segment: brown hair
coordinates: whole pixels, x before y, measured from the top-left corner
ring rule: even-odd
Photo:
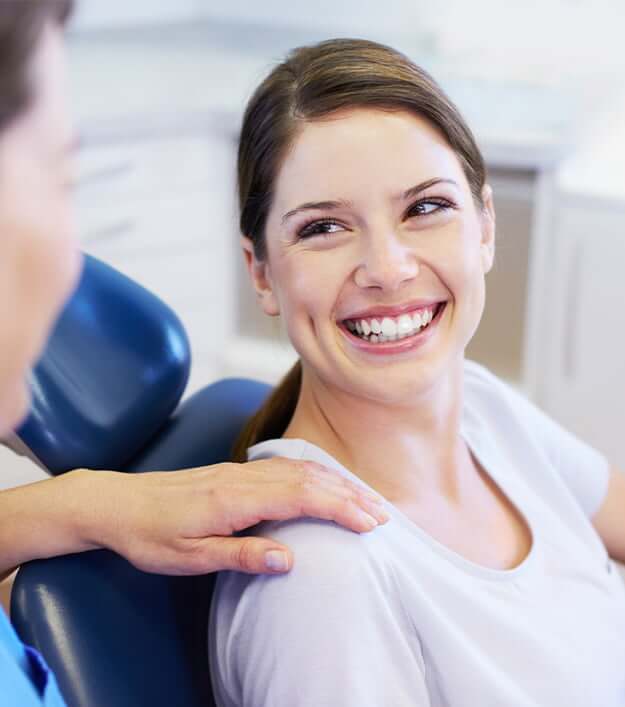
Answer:
[[[0,131],[4,130],[11,122],[27,109],[32,99],[32,90],[30,72],[31,60],[46,23],[51,21],[63,26],[68,19],[73,8],[73,0],[0,0]]]
[[[263,260],[266,256],[265,226],[272,199],[275,180],[282,161],[304,123],[325,117],[338,111],[362,107],[396,111],[408,111],[425,119],[441,132],[458,157],[476,203],[482,208],[482,190],[486,177],[484,161],[471,132],[457,109],[430,75],[399,52],[387,46],[366,40],[354,39],[335,39],[294,49],[283,63],[274,68],[253,94],[244,113],[238,152],[238,183],[241,233],[251,239],[256,259]],[[233,458],[237,461],[245,461],[247,447],[260,441],[282,435],[294,413],[301,385],[301,362],[298,361],[242,431],[233,448]]]

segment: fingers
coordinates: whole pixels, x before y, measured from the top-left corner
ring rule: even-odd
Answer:
[[[294,506],[287,506],[293,508],[293,514],[289,517],[308,516],[333,521],[351,530],[358,532],[367,532],[388,521],[389,517],[387,513],[381,505],[361,498],[348,492],[343,493],[318,487],[306,491],[298,504]]]
[[[201,566],[202,572],[210,572],[224,570],[233,570],[250,574],[281,574],[290,570],[293,564],[292,554],[288,548],[268,539],[252,537],[238,538],[229,537],[223,538],[208,538],[195,549],[196,560]],[[201,571],[199,565],[195,571]]]
[[[332,515],[330,519],[343,523],[350,522],[357,516],[360,524],[365,524],[371,528],[387,522],[389,517],[384,508],[384,499],[376,493],[363,486],[353,482],[333,470],[311,463],[306,463],[312,465],[306,471],[309,475],[304,484],[305,491],[304,502],[306,506],[307,514],[317,516],[323,510],[323,506],[316,505],[318,501],[326,501],[330,504]],[[324,498],[320,495],[325,491],[329,495]]]
[[[319,464],[279,458],[246,464],[264,472],[249,498],[251,504],[262,503],[262,507],[257,507],[260,519],[267,520],[285,520],[305,516],[334,521],[347,528],[359,532],[366,532],[388,521],[389,517],[383,506],[383,499],[364,487]],[[244,512],[245,503],[239,508]]]

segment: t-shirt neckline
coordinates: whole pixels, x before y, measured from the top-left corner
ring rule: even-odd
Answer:
[[[538,538],[532,516],[523,505],[513,498],[497,473],[493,474],[490,468],[497,468],[474,440],[470,439],[464,424],[459,431],[470,451],[479,462],[487,476],[494,482],[528,527],[531,537],[531,546],[525,558],[515,567],[507,569],[498,569],[477,563],[465,557],[437,540],[402,512],[398,507],[383,497],[385,504],[393,515],[413,534],[417,536],[436,553],[444,557],[462,570],[483,579],[498,581],[513,581],[526,574],[534,563],[538,550]],[[315,452],[310,456],[315,460],[339,471],[353,481],[381,496],[362,479],[352,472],[322,448],[301,438],[279,438],[260,442],[248,448],[248,459],[259,458],[264,450],[277,442],[293,447],[293,451],[281,451],[279,455],[293,458],[308,459],[307,448]]]

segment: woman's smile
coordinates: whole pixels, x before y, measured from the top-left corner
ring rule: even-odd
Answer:
[[[405,311],[397,315],[362,316],[346,319],[338,323],[339,329],[351,346],[364,353],[371,353],[375,355],[390,355],[411,351],[420,347],[430,340],[435,333],[446,306],[446,300]]]

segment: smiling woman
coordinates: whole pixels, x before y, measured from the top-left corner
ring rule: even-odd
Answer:
[[[234,454],[241,460],[285,455],[323,462],[384,497],[391,521],[372,536],[354,536],[327,522],[307,520],[260,525],[258,532],[287,540],[299,550],[290,576],[262,579],[225,574],[219,578],[209,631],[213,679],[220,706],[260,706],[501,705],[586,707],[589,703],[615,707],[625,702],[625,590],[591,521],[607,495],[609,464],[601,454],[565,431],[486,369],[465,359],[465,349],[480,323],[485,301],[485,279],[494,259],[495,215],[482,157],[462,117],[430,77],[395,50],[369,41],[344,39],[297,49],[262,82],[246,108],[239,151],[239,188],[243,253],[262,309],[269,316],[281,316],[300,359],[240,437]]]
[[[398,53],[371,42],[339,40],[297,50],[260,85],[247,106],[240,139],[238,161],[240,221],[243,245],[265,313],[275,317],[280,311],[264,280],[270,243],[266,233],[270,216],[277,220],[274,230],[290,245],[289,251],[305,249],[310,254],[332,249],[326,260],[337,264],[333,243],[344,243],[348,230],[344,220],[354,203],[343,194],[343,186],[354,182],[350,170],[357,175],[357,185],[383,165],[394,171],[403,162],[405,179],[396,171],[389,200],[393,208],[401,212],[405,229],[415,232],[453,221],[461,194],[475,216],[483,217],[487,229],[481,255],[485,269],[491,268],[493,254],[494,212],[483,159],[471,132],[454,105],[428,74]],[[282,434],[293,415],[300,390],[301,366],[299,361],[256,416],[251,420],[235,445],[234,459],[244,461],[250,444]],[[414,181],[413,150],[427,151],[439,150],[431,159],[443,159],[435,175],[423,167],[423,179]],[[310,294],[322,291],[326,268],[317,257],[322,272],[307,271],[313,283],[297,280]],[[292,187],[293,194],[284,191],[284,203],[270,203],[279,183]],[[365,184],[372,196],[371,212],[379,196],[375,179]],[[279,170],[286,153],[295,148],[300,160],[290,160]],[[413,322],[420,304],[423,315],[429,302],[421,301],[412,306]],[[297,333],[289,330],[289,319],[285,317],[286,327],[297,350]],[[360,201],[367,201],[370,195],[361,188]],[[430,303],[433,307],[447,300],[446,295]],[[336,118],[352,113],[350,123]],[[335,192],[330,190],[329,177],[338,186]],[[366,165],[354,161],[353,154],[357,154]],[[413,129],[416,120],[425,134]],[[393,142],[395,125],[402,126]],[[391,277],[400,273],[390,264]],[[318,177],[323,174],[323,193]],[[379,139],[388,135],[389,145]],[[320,194],[320,198],[310,199],[311,194]],[[444,171],[451,162],[452,172]],[[379,338],[369,343],[382,344]]]

